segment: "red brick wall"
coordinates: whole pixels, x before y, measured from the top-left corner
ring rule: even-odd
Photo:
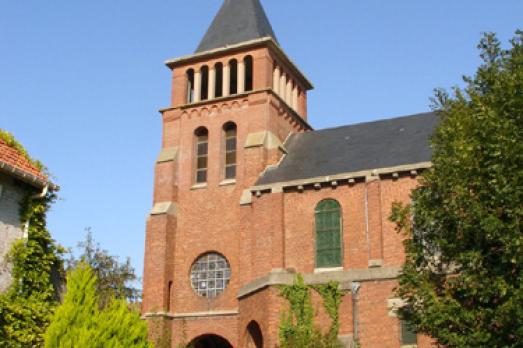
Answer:
[[[266,275],[275,268],[286,269],[292,268],[301,273],[313,273],[315,268],[315,245],[314,208],[321,200],[329,198],[338,200],[342,207],[344,255],[343,270],[368,269],[370,260],[382,260],[384,267],[401,265],[404,259],[402,241],[388,220],[393,201],[408,201],[410,191],[416,184],[416,179],[408,176],[366,182],[363,178],[352,185],[344,183],[334,189],[328,185],[319,190],[310,187],[301,192],[293,190],[283,193],[264,193],[249,205],[240,206],[240,198],[244,190],[252,186],[267,165],[278,163],[282,155],[281,150],[262,147],[243,148],[249,134],[270,131],[283,142],[290,133],[306,131],[306,127],[280,99],[267,89],[272,87],[272,71],[274,59],[267,48],[257,48],[252,50],[219,55],[202,61],[194,61],[173,69],[172,107],[163,111],[162,149],[179,148],[175,160],[156,164],[153,203],[174,201],[176,208],[168,214],[150,216],[147,224],[143,300],[143,313],[170,311],[170,319],[161,322],[172,330],[172,346],[176,347],[185,332],[188,342],[201,335],[211,333],[224,337],[235,347],[244,347],[248,339],[246,328],[251,321],[256,320],[262,331],[266,348],[277,345],[281,310],[287,308],[276,287],[264,288],[239,300],[237,296],[240,289],[250,282]],[[185,106],[185,70],[232,59],[241,59],[249,53],[254,61],[254,93]],[[394,281],[363,282],[359,297],[360,333],[362,347],[399,347],[399,327],[396,319],[388,315],[387,300],[393,296]],[[213,251],[226,256],[232,270],[231,281],[223,294],[211,300],[198,296],[191,287],[189,274],[192,263],[201,255]],[[235,184],[223,185],[223,124],[231,121],[237,124],[237,176]],[[209,131],[208,178],[206,187],[194,188],[194,130],[204,125]],[[352,295],[346,294],[340,309],[341,322],[340,335],[353,333]],[[314,302],[319,321],[326,328],[330,321],[315,294]],[[229,311],[227,316],[202,315],[210,311]],[[301,111],[306,117],[306,94],[299,101]],[[154,320],[150,320],[153,336],[162,332],[161,328],[154,331]],[[170,299],[167,290],[169,282],[173,282]]]

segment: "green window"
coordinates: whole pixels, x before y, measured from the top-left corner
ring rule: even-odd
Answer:
[[[342,236],[341,213],[341,208],[339,204],[336,200],[328,199],[320,202],[317,206],[315,212],[316,244],[316,267],[321,268],[342,266]]]
[[[417,334],[408,322],[404,320],[400,320],[401,326],[401,344],[402,346],[407,345],[405,346],[417,345]]]

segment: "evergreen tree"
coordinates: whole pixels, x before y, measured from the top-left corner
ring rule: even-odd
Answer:
[[[104,309],[100,309],[96,288],[97,279],[91,267],[84,262],[80,262],[75,269],[68,271],[67,290],[62,304],[57,308],[45,335],[45,348],[69,348],[73,347],[90,348],[149,348],[146,323],[141,320],[138,313],[130,309],[124,300],[111,299]]]
[[[523,337],[523,102],[523,32],[518,31],[509,49],[503,49],[493,33],[485,35],[479,46],[483,63],[473,78],[465,78],[466,88],[462,90],[456,88],[453,97],[441,90],[437,92],[436,109],[441,116],[441,124],[433,139],[433,167],[423,175],[420,187],[413,192],[411,207],[394,206],[392,219],[397,222],[398,228],[410,237],[406,242],[407,260],[399,280],[398,294],[407,302],[399,314],[412,323],[418,331],[436,338],[440,344],[449,347],[522,347]]]

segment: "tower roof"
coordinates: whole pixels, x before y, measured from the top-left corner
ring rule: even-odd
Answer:
[[[266,37],[270,37],[277,41],[275,34],[264,10],[259,0],[225,0],[222,6],[195,52],[198,53],[248,41]]]

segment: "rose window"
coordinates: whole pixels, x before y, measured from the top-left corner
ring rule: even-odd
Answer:
[[[215,253],[208,253],[198,258],[192,265],[190,274],[192,287],[196,291],[198,295],[209,298],[214,298],[223,293],[229,282],[231,276],[231,272],[229,263],[222,255]]]

